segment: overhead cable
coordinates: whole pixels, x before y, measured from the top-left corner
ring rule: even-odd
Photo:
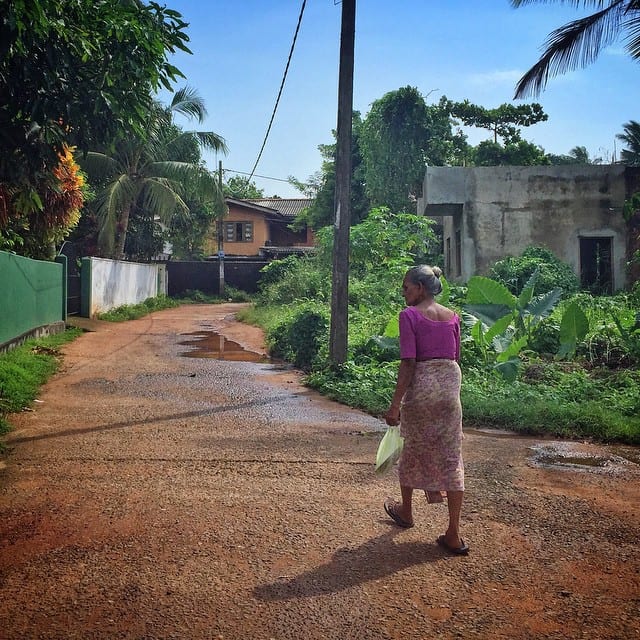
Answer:
[[[301,23],[306,4],[306,0],[303,0],[294,36],[280,87],[274,107],[268,127],[259,153],[250,175],[249,180],[252,178],[263,153],[275,116],[286,79],[289,67],[292,57]]]

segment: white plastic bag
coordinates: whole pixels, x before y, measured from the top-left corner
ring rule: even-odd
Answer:
[[[397,426],[389,426],[380,443],[377,451],[375,469],[376,473],[383,474],[392,468],[399,458],[402,451],[404,439],[400,434],[400,428]]]

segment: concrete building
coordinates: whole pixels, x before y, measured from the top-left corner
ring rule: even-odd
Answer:
[[[453,281],[465,282],[475,274],[486,274],[495,262],[505,257],[519,255],[527,246],[544,246],[572,266],[585,288],[598,288],[603,291],[623,289],[627,282],[627,255],[628,231],[622,212],[625,199],[640,188],[640,169],[614,165],[567,165],[563,166],[500,167],[428,167],[425,174],[422,197],[418,201],[418,213],[436,218],[442,223],[446,276]]]

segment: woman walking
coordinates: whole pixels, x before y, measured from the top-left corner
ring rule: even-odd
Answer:
[[[464,492],[464,467],[461,453],[462,435],[462,412],[460,398],[461,374],[459,365],[460,347],[460,323],[458,315],[434,300],[442,289],[440,268],[423,265],[410,269],[405,276],[402,288],[407,307],[399,314],[401,363],[394,395],[385,417],[388,425],[400,425],[404,446],[399,463],[399,478],[402,501],[398,502],[388,498],[384,504],[385,510],[398,526],[407,528],[413,526],[412,499],[414,489],[424,490],[429,503],[443,501],[442,492],[446,492],[449,520],[447,531],[437,539],[438,544],[453,554],[466,555],[469,549],[460,536],[459,525]]]

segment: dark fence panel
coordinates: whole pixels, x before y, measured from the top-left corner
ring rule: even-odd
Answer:
[[[67,315],[76,315],[80,314],[81,306],[81,269],[80,265],[81,255],[76,244],[65,240],[59,254],[67,256]]]
[[[220,269],[218,260],[209,260],[205,262],[168,261],[167,265],[168,283],[168,295],[173,296],[179,295],[188,290],[198,290],[211,295],[219,295],[219,277]],[[265,260],[225,258],[224,265],[225,285],[250,293],[257,292],[260,276],[260,271],[269,261]]]

